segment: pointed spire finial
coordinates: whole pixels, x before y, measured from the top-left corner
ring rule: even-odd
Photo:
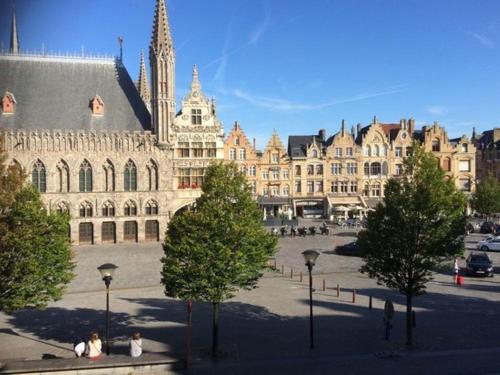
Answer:
[[[377,118],[375,114],[373,117],[373,119],[372,123],[375,124],[377,123]]]
[[[472,139],[476,139],[476,134],[477,136],[476,132],[476,128],[474,125],[472,133]]]
[[[151,46],[157,53],[164,47],[168,50],[172,48],[173,43],[168,20],[167,9],[165,4],[165,0],[157,0],[154,23],[153,28],[153,33],[152,37]]]
[[[345,134],[345,121],[346,120],[342,119],[341,128],[341,135],[344,136]]]
[[[9,52],[13,54],[18,54],[19,52],[19,40],[17,30],[17,25],[16,21],[15,10],[13,6],[12,15],[11,34]]]
[[[141,51],[140,64],[140,68],[139,75],[137,83],[137,88],[140,96],[146,105],[149,111],[151,104],[150,102],[151,98],[149,86],[147,79],[146,66],[145,67],[144,54],[142,50]]]
[[[192,76],[191,91],[192,92],[197,92],[201,91],[201,84],[198,77],[198,71],[196,63],[193,68]]]

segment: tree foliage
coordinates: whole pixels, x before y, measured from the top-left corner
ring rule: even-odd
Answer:
[[[174,216],[169,225],[163,247],[165,254],[163,258],[162,282],[167,296],[188,300],[214,302],[220,302],[233,296],[239,288],[253,288],[261,275],[270,256],[275,252],[276,238],[267,233],[262,226],[261,213],[252,197],[250,189],[245,178],[233,164],[229,165],[216,164],[208,168],[201,197],[197,199],[194,209]]]
[[[359,245],[364,257],[364,264],[360,270],[375,278],[378,282],[398,291],[407,297],[407,344],[412,345],[411,319],[412,297],[425,293],[426,284],[432,277],[432,270],[441,262],[462,253],[464,246],[463,242],[465,227],[464,211],[466,206],[466,199],[463,193],[457,190],[453,181],[445,178],[445,173],[439,168],[433,155],[425,152],[416,142],[413,146],[413,153],[404,161],[403,174],[398,178],[389,179],[385,187],[385,199],[368,215],[366,230],[359,233]]]
[[[496,179],[494,175],[489,174],[482,178],[476,186],[475,192],[473,193],[472,198],[471,204],[473,209],[479,213],[485,215],[489,217],[496,213],[500,213],[500,182]]]
[[[261,276],[269,258],[275,252],[277,239],[265,231],[262,224],[261,213],[252,197],[251,191],[244,175],[238,171],[235,165],[216,164],[208,167],[201,197],[197,199],[194,209],[174,216],[169,225],[165,238],[162,277],[166,295],[186,300],[212,302],[213,311],[212,355],[216,357],[218,349],[218,325],[219,303],[233,296],[238,289],[250,289],[254,287]]]
[[[40,194],[30,185],[25,187],[15,194],[13,202],[0,222],[0,311],[12,312],[27,307],[44,308],[50,300],[60,298],[65,286],[73,277],[72,270],[74,266],[71,260],[71,250],[68,237],[69,223],[69,214],[47,213],[41,201]]]
[[[0,216],[4,215],[13,202],[15,194],[20,191],[26,178],[26,174],[18,164],[7,165],[6,162],[7,155],[3,150],[3,140],[0,138]]]

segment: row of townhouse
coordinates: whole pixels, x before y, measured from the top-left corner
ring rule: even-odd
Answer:
[[[424,146],[425,150],[433,152],[439,164],[449,178],[453,178],[458,188],[469,194],[473,191],[475,182],[475,167],[476,147],[470,139],[465,136],[450,140],[445,130],[436,122],[431,126],[425,126],[419,130],[415,129],[415,121],[411,119],[389,124],[379,123],[375,117],[370,125],[364,127],[358,126],[349,131],[343,121],[339,132],[328,138],[325,130],[321,130],[315,135],[290,136],[286,150],[276,131],[272,135],[263,152],[258,152],[255,147],[255,141],[250,143],[240,125],[236,123],[225,140],[224,151],[224,160],[233,161],[246,174],[265,216],[277,216],[282,215],[305,217],[325,217],[355,215],[362,215],[377,204],[384,195],[385,184],[389,178],[402,174],[403,158],[410,154],[413,141],[418,141]]]

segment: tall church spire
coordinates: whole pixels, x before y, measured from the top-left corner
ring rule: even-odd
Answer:
[[[171,49],[173,45],[173,42],[170,30],[167,13],[165,2],[164,0],[157,0],[154,22],[153,27],[153,33],[152,37],[151,46],[158,51],[163,48]]]
[[[145,64],[143,51],[141,51],[140,71],[137,83],[137,88],[140,96],[144,102],[149,111],[151,111],[151,99],[149,85],[148,85],[146,69]]]
[[[151,98],[152,120],[153,130],[157,136],[158,142],[160,146],[166,146],[169,142],[169,135],[175,116],[175,55],[173,47],[173,42],[168,21],[166,5],[164,0],[157,0],[153,28],[153,33],[150,48],[151,77],[152,83]]]
[[[19,52],[19,41],[17,31],[17,26],[15,14],[15,10],[13,9],[12,17],[11,32],[10,45],[9,52],[13,54],[18,54]]]

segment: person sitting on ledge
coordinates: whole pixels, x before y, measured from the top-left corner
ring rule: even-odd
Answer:
[[[88,343],[88,357],[93,360],[95,360],[99,358],[101,354],[102,350],[102,343],[97,333],[95,331],[93,334],[92,332],[90,339]]]
[[[139,357],[142,353],[142,341],[141,336],[139,332],[135,332],[132,336],[131,340],[130,341],[130,356],[133,357]]]

